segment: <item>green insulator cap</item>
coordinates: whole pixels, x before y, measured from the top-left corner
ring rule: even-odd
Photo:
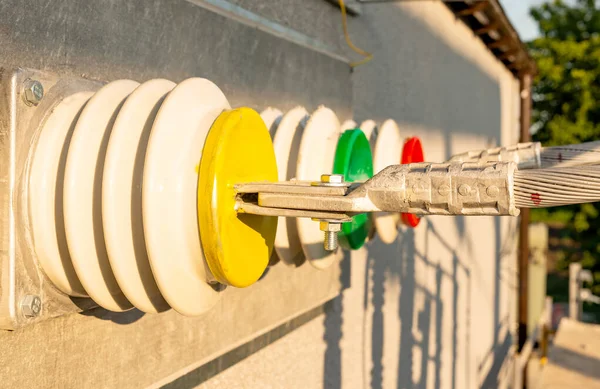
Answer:
[[[373,176],[373,160],[369,142],[362,130],[358,129],[350,129],[343,133],[338,142],[335,155],[333,170],[333,174],[342,174],[346,182],[365,181]],[[352,222],[342,224],[342,228],[339,234],[339,243],[343,248],[355,250],[363,246],[369,234],[372,224],[370,214],[365,213],[357,215],[352,218]]]

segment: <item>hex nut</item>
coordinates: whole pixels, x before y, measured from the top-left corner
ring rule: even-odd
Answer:
[[[43,86],[40,82],[35,80],[27,79],[23,84],[23,99],[26,104],[30,106],[37,106],[42,99],[44,94]]]
[[[26,295],[22,300],[21,305],[21,309],[24,316],[29,317],[34,317],[38,316],[41,312],[42,305],[41,300],[38,296],[32,295]]]
[[[337,232],[341,231],[341,223],[332,222],[324,221],[320,221],[320,230],[326,232]]]
[[[321,181],[322,183],[335,184],[340,184],[344,183],[344,176],[340,174],[324,174],[322,175],[321,176]]]

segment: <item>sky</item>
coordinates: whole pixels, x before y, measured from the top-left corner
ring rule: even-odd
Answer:
[[[538,36],[538,33],[536,25],[534,21],[529,15],[529,10],[532,6],[541,4],[545,2],[545,0],[499,0],[513,25],[518,31],[520,36],[523,41],[528,41]],[[575,1],[567,1],[567,3],[572,3]]]

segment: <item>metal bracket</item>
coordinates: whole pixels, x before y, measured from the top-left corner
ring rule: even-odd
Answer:
[[[28,211],[28,181],[30,164],[41,126],[55,105],[64,97],[79,91],[97,90],[102,83],[76,78],[60,78],[53,74],[27,69],[8,69],[0,67],[0,207],[2,214],[0,220],[0,329],[14,329],[41,320],[94,307],[95,303],[91,299],[72,298],[57,290],[45,276],[37,261]],[[41,85],[42,89],[37,88],[38,95],[32,96],[25,95],[31,90],[32,81]],[[36,104],[31,103],[33,97]]]
[[[297,195],[301,197],[323,196],[327,197],[332,196],[345,196],[349,191],[351,183],[346,183],[342,186],[315,186],[311,181],[289,181],[276,183],[267,182],[247,183],[235,185],[234,188],[237,193],[237,201],[236,205],[238,213],[245,213],[268,216],[299,217],[318,219],[337,220],[341,222],[348,222],[355,213],[334,211],[326,209],[309,209],[286,206],[264,206],[264,204],[259,204],[261,195],[270,194],[280,194]]]

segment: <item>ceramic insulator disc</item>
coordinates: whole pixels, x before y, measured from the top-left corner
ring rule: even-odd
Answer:
[[[369,141],[372,155],[374,152],[375,145],[378,134],[378,130],[377,123],[373,120],[364,120],[360,125],[360,129],[364,132],[365,136]],[[370,226],[370,230],[368,236],[366,240],[367,242],[373,239],[377,231],[375,227],[375,223],[371,222]],[[375,214],[370,214],[371,220],[372,222],[375,217]]]
[[[266,126],[268,128],[271,139],[273,139],[280,122],[283,116],[282,112],[277,109],[272,107],[268,107],[260,113],[260,115]]]
[[[308,113],[303,107],[296,107],[285,114],[281,120],[274,137],[273,143],[278,169],[278,177],[279,181],[288,181],[296,179],[297,168],[300,145],[306,124],[309,118]],[[296,220],[293,218],[280,217],[278,222],[276,239],[275,240],[275,250],[282,261],[288,265],[299,266],[303,263],[305,259],[300,240]]]
[[[399,155],[401,155],[401,140],[399,127],[394,120],[388,119],[380,126],[374,149],[373,161],[374,173],[377,174],[386,167],[392,165],[397,164]],[[383,243],[390,244],[394,242],[398,235],[398,228],[399,214],[386,212],[374,213],[374,222],[377,233],[380,239]]]
[[[216,85],[206,79],[190,78],[177,85],[166,97],[158,112],[151,131],[146,154],[142,188],[143,225],[150,264],[159,289],[170,306],[184,315],[199,315],[212,307],[219,299],[218,285],[212,286],[207,283],[212,277],[205,261],[200,241],[197,207],[199,165],[206,137],[213,123],[223,110],[230,109],[227,99]]]
[[[32,159],[32,168],[29,180],[29,203],[36,253],[45,272],[58,288],[71,296],[90,296],[100,305],[110,310],[121,311],[132,307],[130,301],[143,312],[156,312],[171,307],[186,315],[199,315],[214,305],[222,287],[216,283],[206,264],[201,247],[197,208],[198,186],[198,171],[206,136],[213,122],[229,105],[223,93],[209,80],[193,78],[176,85],[166,80],[151,80],[140,86],[137,82],[126,80],[111,82],[95,92],[77,93],[66,98],[56,106],[42,127],[38,145]],[[62,204],[64,211],[64,234],[60,218],[61,208],[55,204]]]
[[[125,99],[139,84],[130,80],[118,80],[105,85],[90,98],[77,121],[69,147],[65,169],[64,206],[65,227],[68,246],[78,278],[92,299],[101,306],[112,311],[121,311],[131,308],[131,304],[123,294],[115,278],[111,268],[105,244],[102,222],[102,177],[107,146],[114,121]]]
[[[351,119],[350,119],[343,121],[340,127],[342,133],[345,131],[356,128],[357,127],[357,123],[353,120]]]
[[[34,152],[29,180],[29,205],[32,222],[32,229],[36,255],[45,273],[59,290],[69,295],[79,297],[87,297],[87,293],[81,283],[75,271],[67,245],[63,213],[63,191],[65,168],[68,147],[72,136],[75,124],[81,111],[94,92],[80,92],[67,97],[56,106],[42,127],[36,148]]]
[[[142,84],[127,98],[119,112],[112,129],[106,154],[102,185],[102,219],[107,250],[112,270],[124,294],[133,305],[144,312],[157,312],[165,310],[168,306],[160,293],[151,270],[146,249],[142,220],[142,180],[147,144],[155,117],[166,95],[175,87],[175,83],[167,80],[155,79]]]
[[[340,124],[334,112],[327,107],[319,107],[310,117],[306,125],[300,144],[296,174],[297,180],[314,181],[319,181],[321,174],[332,172],[335,150],[340,134]],[[318,223],[308,218],[297,218],[296,222],[303,251],[306,257],[315,268],[324,269],[342,258],[342,251],[339,249],[335,251],[326,251],[323,244],[324,234],[320,229]]]
[[[379,128],[374,120],[366,120],[361,123],[360,128],[369,142],[372,152],[374,151],[376,142],[379,132]]]

